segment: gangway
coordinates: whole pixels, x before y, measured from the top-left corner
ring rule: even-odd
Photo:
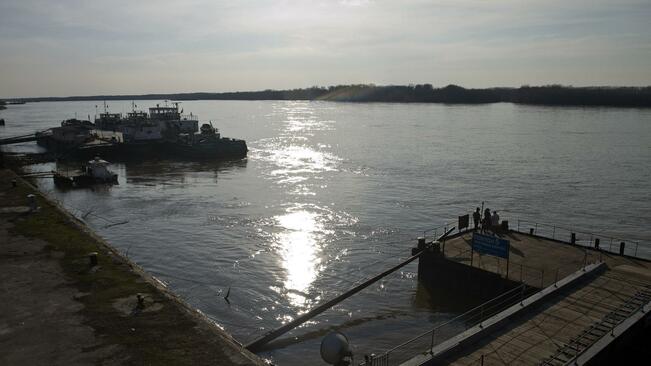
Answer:
[[[325,302],[288,323],[268,333],[247,345],[246,348],[252,352],[256,352],[262,349],[264,345],[293,329],[330,308],[374,283],[380,279],[392,273],[417,259],[424,252],[424,248],[419,251],[415,252],[412,256],[393,267],[371,278],[357,286],[332,299]],[[440,241],[446,238],[456,227],[452,227],[435,241]]]

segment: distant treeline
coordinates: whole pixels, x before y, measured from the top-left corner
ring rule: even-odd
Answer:
[[[6,109],[5,104],[7,102],[0,100],[0,110]]]
[[[519,88],[502,88],[468,89],[453,84],[442,88],[435,88],[430,84],[424,84],[404,86],[381,86],[361,84],[359,85],[344,85],[286,90],[271,90],[244,92],[156,94],[134,95],[107,95],[60,97],[28,98],[20,99],[28,102],[43,101],[81,101],[114,100],[281,100],[319,100],[349,102],[381,102],[472,104],[506,102],[528,104],[565,106],[651,107],[651,87],[576,87],[556,85],[540,86],[523,86]]]

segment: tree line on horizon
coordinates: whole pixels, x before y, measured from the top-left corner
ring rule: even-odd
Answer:
[[[226,100],[317,100],[347,102],[384,102],[419,103],[476,104],[506,102],[522,104],[570,106],[651,107],[651,87],[577,87],[557,85],[533,86],[524,86],[517,88],[498,88],[468,89],[453,84],[440,88],[435,88],[430,84],[377,86],[372,84],[356,84],[324,87],[318,86],[307,88],[284,90],[271,90],[239,92],[209,93],[204,92],[188,93],[129,95],[108,95],[34,98],[20,98],[26,102],[42,101],[126,100]]]

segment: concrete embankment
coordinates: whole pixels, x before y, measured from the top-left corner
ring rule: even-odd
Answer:
[[[215,324],[177,298],[157,282],[95,235],[82,223],[42,195],[32,186],[9,169],[0,169],[0,365],[263,365],[263,361],[245,349]],[[26,196],[34,193],[39,209],[33,212],[28,211]],[[97,252],[97,265],[92,265],[88,255]],[[12,180],[18,183],[13,187]]]

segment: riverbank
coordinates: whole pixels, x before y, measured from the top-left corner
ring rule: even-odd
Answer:
[[[0,169],[0,281],[3,285],[0,289],[0,324],[0,365],[263,365],[263,361],[245,349],[215,324],[180,300],[162,285],[112,248],[83,224],[47,198],[9,169]],[[30,213],[26,198],[29,193],[35,195],[38,207],[37,211]],[[97,252],[97,265],[92,266],[88,258],[91,252]]]
[[[518,87],[466,88],[456,85],[435,88],[430,84],[406,85],[390,85],[380,86],[372,84],[355,84],[285,90],[274,90],[210,93],[205,92],[131,95],[92,95],[84,96],[23,98],[15,100],[34,102],[72,101],[143,100],[170,100],[181,101],[204,100],[286,100],[290,101],[307,100],[346,102],[418,103],[469,104],[508,103],[530,105],[634,108],[651,108],[651,87],[576,87],[559,85],[525,86]]]

